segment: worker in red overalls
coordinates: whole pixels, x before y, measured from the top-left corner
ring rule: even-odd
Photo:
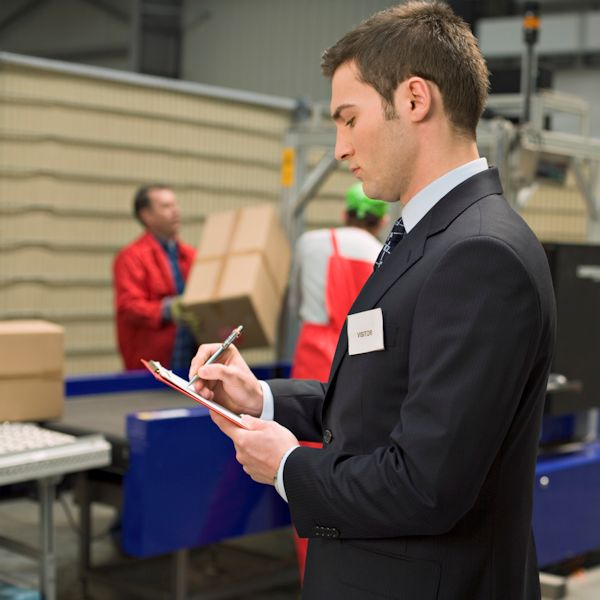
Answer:
[[[327,381],[339,334],[351,305],[373,270],[373,264],[383,246],[377,236],[387,221],[388,203],[370,199],[363,192],[362,185],[359,181],[346,192],[345,226],[337,229],[323,229],[306,232],[299,239],[295,248],[290,287],[290,309],[300,316],[301,326],[294,356],[291,377]],[[303,575],[307,544],[307,539],[295,537],[301,580]],[[304,445],[321,446],[311,442],[303,442]]]

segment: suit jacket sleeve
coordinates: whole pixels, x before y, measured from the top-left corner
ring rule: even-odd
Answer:
[[[299,380],[271,380],[267,382],[271,388],[275,401],[274,420],[288,428],[302,441],[322,442],[322,425],[321,418],[323,402],[327,386],[319,381],[297,379]]]
[[[362,454],[344,453],[330,449],[297,448],[286,461],[284,482],[293,520],[300,536],[312,536],[315,524],[337,527],[341,538],[384,538],[405,535],[428,535],[446,532],[471,508],[518,412],[534,409],[520,404],[533,361],[538,360],[541,341],[541,311],[537,289],[521,260],[506,243],[491,237],[474,237],[456,243],[443,256],[422,285],[414,315],[398,314],[397,319],[411,319],[408,390],[405,397],[398,399],[399,417],[389,436],[375,450]],[[275,388],[275,406],[285,404],[289,422],[296,426],[296,417],[309,414],[314,427],[319,421],[313,408],[302,408],[300,397],[281,396]],[[401,294],[402,276],[394,285],[388,292]],[[377,389],[362,391],[376,404]],[[333,392],[333,402],[345,401]],[[380,377],[395,377],[389,371]]]

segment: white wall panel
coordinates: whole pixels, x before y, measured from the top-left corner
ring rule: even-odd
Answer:
[[[559,70],[554,73],[554,88],[558,91],[562,91],[577,95],[588,102],[590,109],[590,136],[600,138],[600,68],[586,67],[588,68],[582,68]],[[574,132],[572,126],[567,117],[556,117],[553,124],[556,130],[570,133]]]
[[[600,48],[600,11],[592,12],[569,13],[541,16],[541,23],[539,40],[535,47],[538,55],[545,56],[575,54],[596,51]],[[523,40],[522,17],[485,18],[477,21],[476,32],[483,53],[487,59],[520,56],[526,47]]]

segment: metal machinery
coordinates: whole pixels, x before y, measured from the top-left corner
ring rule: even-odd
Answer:
[[[486,114],[495,116],[481,119],[477,132],[478,147],[489,163],[498,167],[507,199],[518,211],[525,201],[522,192],[534,184],[538,172],[552,168],[573,173],[587,208],[589,221],[588,240],[600,242],[600,198],[597,193],[600,180],[600,139],[590,138],[589,107],[586,102],[572,95],[550,91],[542,91],[532,96],[530,103],[530,121],[524,124],[515,123],[523,112],[525,99],[521,94],[502,94],[489,96]],[[283,187],[282,200],[283,221],[293,244],[304,228],[303,214],[308,204],[316,195],[331,173],[339,167],[334,155],[335,131],[330,121],[328,108],[316,104],[311,111],[301,103],[297,110],[297,122],[288,132],[284,141],[282,176]],[[576,133],[565,133],[549,129],[554,119],[563,115],[578,121]],[[313,160],[319,152],[320,158]]]
[[[541,174],[561,180],[569,171],[573,174],[587,210],[587,244],[545,244],[554,281],[558,311],[558,334],[554,373],[549,383],[535,490],[534,526],[541,568],[551,567],[568,559],[600,548],[600,445],[598,415],[600,403],[600,370],[597,365],[600,348],[600,245],[600,216],[600,140],[589,138],[589,108],[585,102],[573,96],[554,92],[540,92],[527,99],[519,94],[490,96],[486,112],[494,116],[482,120],[477,132],[479,152],[499,169],[506,197],[516,210],[522,210],[527,203],[528,191]],[[306,113],[287,134],[283,168],[283,218],[291,240],[295,240],[304,228],[304,210],[331,173],[337,168],[333,150],[336,136],[323,107],[316,107],[312,114]],[[575,133],[562,133],[549,128],[560,113],[578,122]],[[289,321],[284,356],[291,356],[294,324]],[[523,124],[518,124],[527,102],[529,119]],[[315,150],[320,152],[320,158],[314,160]]]
[[[250,556],[255,570],[237,572],[225,564],[218,567],[228,578],[218,577],[204,585],[200,595],[190,587],[189,550],[225,540],[289,525],[290,519],[288,507],[272,487],[257,484],[247,477],[236,460],[233,445],[214,425],[206,409],[163,385],[145,371],[118,374],[67,378],[65,414],[59,420],[46,424],[47,428],[74,436],[84,436],[92,432],[102,433],[112,446],[112,459],[110,465],[80,473],[75,484],[76,499],[80,507],[80,573],[85,598],[90,582],[96,582],[122,592],[128,591],[149,598],[234,598],[298,580],[297,563]],[[149,576],[152,566],[138,564],[146,569],[141,580],[130,576],[136,567],[130,562],[99,566],[93,562],[92,505],[96,502],[115,507],[120,515],[120,547],[130,557],[149,560],[162,555],[171,556],[171,575],[166,584]],[[254,368],[260,378],[288,376],[286,367]]]
[[[2,423],[0,427],[0,485],[6,485],[29,481],[35,481],[37,485],[39,506],[39,546],[35,548],[19,540],[0,536],[0,546],[38,561],[39,565],[39,590],[44,600],[53,600],[57,599],[56,588],[56,568],[53,526],[53,506],[57,485],[64,475],[110,465],[110,444],[99,434],[91,434],[80,438],[49,430],[30,423]]]

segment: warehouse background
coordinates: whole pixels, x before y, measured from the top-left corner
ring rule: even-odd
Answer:
[[[281,202],[280,163],[284,136],[297,116],[298,102],[327,105],[330,86],[318,70],[321,52],[363,18],[393,3],[377,0],[4,0],[0,8],[0,319],[39,317],[65,325],[67,374],[120,370],[113,329],[111,265],[115,252],[140,232],[131,215],[131,199],[138,184],[159,180],[175,187],[184,213],[183,239],[195,245],[201,234],[204,217],[210,212],[268,201]],[[541,3],[542,29],[538,51],[544,86],[575,94],[590,103],[589,131],[600,138],[600,70],[600,12],[597,2],[547,0]],[[449,2],[473,25],[494,74],[494,92],[517,91],[522,50],[520,17],[523,1]],[[561,184],[540,181],[523,213],[543,240],[580,241],[587,237],[586,207],[570,176]],[[335,224],[342,208],[340,198],[353,178],[340,168],[328,180],[307,212],[307,227]],[[248,352],[250,363],[273,361],[275,349]],[[552,128],[571,132],[577,125],[567,116],[555,118]],[[317,151],[308,158],[313,165],[320,157]]]
[[[318,66],[322,51],[356,23],[376,11],[395,4],[387,0],[4,0],[0,5],[0,49],[11,52],[186,80],[292,98],[308,97],[314,101],[325,100],[330,96],[328,82],[322,78]],[[538,49],[541,67],[552,73],[551,84],[554,89],[578,94],[592,104],[592,135],[600,138],[600,108],[594,100],[600,95],[600,6],[597,0],[540,0],[542,27]],[[526,0],[450,0],[449,4],[470,23],[477,34],[492,71],[500,72],[519,67],[523,48],[520,22]]]

